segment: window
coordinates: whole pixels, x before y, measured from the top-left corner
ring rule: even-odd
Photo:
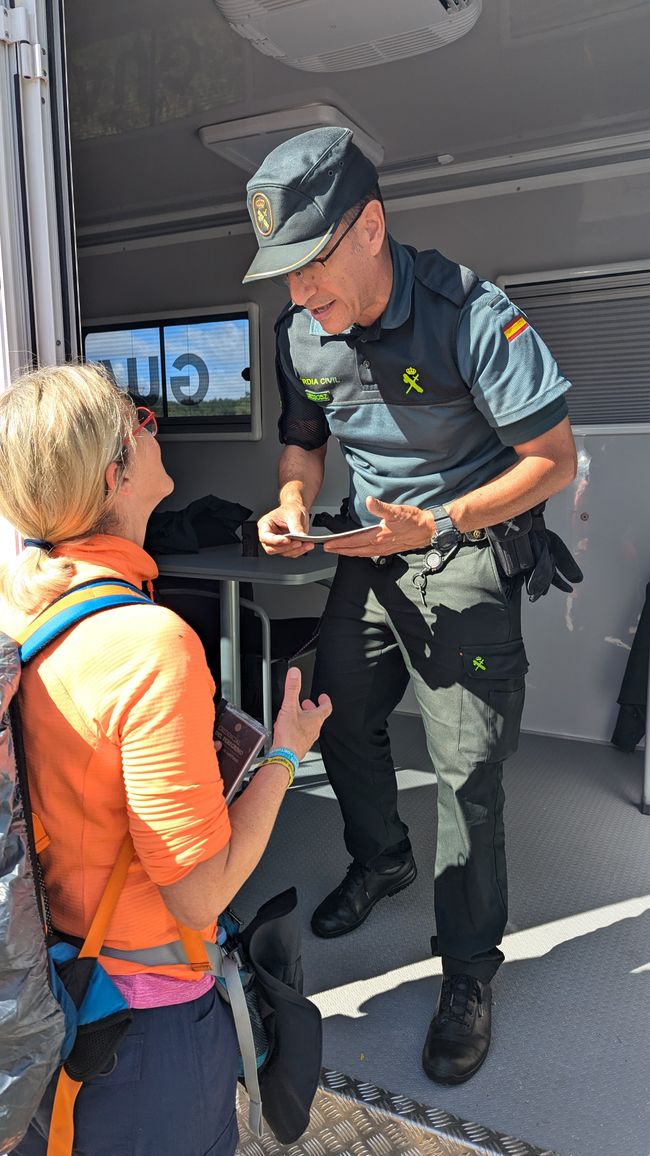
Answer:
[[[499,277],[497,282],[526,315],[550,349],[564,375],[573,385],[566,397],[571,423],[578,432],[645,432],[650,430],[650,265],[636,261],[624,266],[603,266],[590,269]]]
[[[165,314],[153,319],[120,319],[110,323],[91,324],[84,328],[84,355],[86,361],[102,365],[120,388],[126,390],[136,402],[154,409],[158,417],[161,436],[181,440],[201,438],[258,440],[261,436],[258,321],[256,306],[249,304],[243,307],[221,308],[189,315]]]

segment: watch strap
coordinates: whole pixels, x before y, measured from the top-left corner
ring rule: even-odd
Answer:
[[[435,522],[435,532],[431,539],[432,546],[439,550],[444,554],[450,548],[460,543],[462,536],[461,532],[457,529],[444,506],[437,506],[432,508],[432,512]]]

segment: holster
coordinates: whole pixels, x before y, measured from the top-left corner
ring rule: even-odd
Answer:
[[[510,578],[530,570],[534,564],[531,540],[532,516],[528,510],[514,518],[486,528],[486,532],[500,569],[503,575]]]
[[[517,517],[486,528],[486,532],[501,572],[507,577],[525,574],[526,589],[531,603],[546,594],[552,585],[567,593],[573,593],[573,585],[583,581],[583,573],[566,545],[555,532],[547,528],[544,518],[545,501]]]

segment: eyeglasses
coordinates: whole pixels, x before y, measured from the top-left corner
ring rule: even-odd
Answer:
[[[352,220],[347,226],[341,235],[338,240],[324,257],[317,257],[309,264],[319,264],[323,266],[329,261],[347,235],[357,223],[366,207],[365,203],[358,211]]]
[[[155,438],[158,432],[158,424],[156,415],[154,411],[146,407],[138,407],[135,411],[136,419],[137,423],[132,430],[131,437],[135,437],[141,430],[147,428],[148,432]],[[130,440],[130,438],[124,438],[125,446]]]
[[[366,207],[366,203],[364,203],[355,215],[331,249],[322,257],[316,257],[306,265],[293,271],[292,275],[296,277],[300,278],[306,270],[312,268],[316,265],[320,265],[324,267],[337,250],[346,237],[359,220]],[[289,284],[288,274],[278,279],[285,286]]]

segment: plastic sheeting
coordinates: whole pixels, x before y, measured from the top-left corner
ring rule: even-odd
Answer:
[[[24,813],[16,778],[16,754],[7,710],[20,680],[20,660],[15,642],[0,633],[0,1151],[4,1153],[14,1147],[26,1130],[59,1061],[64,1032],[64,1016],[49,986],[45,940],[28,843]]]

